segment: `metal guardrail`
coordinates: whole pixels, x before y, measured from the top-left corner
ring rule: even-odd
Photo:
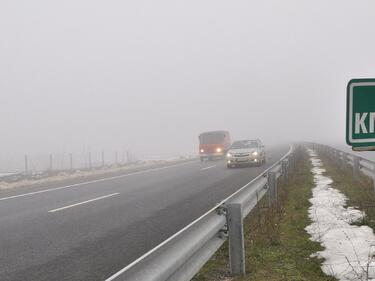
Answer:
[[[243,274],[245,270],[243,238],[243,228],[242,221],[268,191],[270,204],[277,199],[277,183],[280,176],[286,184],[288,178],[288,174],[293,171],[295,164],[295,151],[292,146],[287,154],[260,175],[211,209],[206,213],[144,255],[109,278],[105,281],[129,281],[186,281],[191,279],[215,253],[229,237],[229,244],[230,266],[232,274]]]
[[[363,157],[346,152],[340,150],[326,145],[311,143],[310,146],[323,152],[328,157],[335,162],[341,167],[345,168],[347,167],[351,167],[353,172],[353,177],[357,179],[359,178],[361,172],[367,176],[373,179],[374,189],[375,191],[375,162],[367,159]]]

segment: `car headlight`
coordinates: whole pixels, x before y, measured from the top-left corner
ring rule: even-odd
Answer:
[[[218,153],[222,152],[222,149],[221,148],[217,148],[216,150]]]
[[[251,154],[254,156],[258,156],[258,152],[256,151]]]
[[[204,149],[200,149],[200,152],[203,153],[204,153]]]
[[[232,157],[232,154],[228,152],[227,155],[227,157]]]

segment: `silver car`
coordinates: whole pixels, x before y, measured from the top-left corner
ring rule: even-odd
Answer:
[[[235,141],[229,149],[227,153],[226,158],[228,169],[236,166],[245,165],[262,165],[266,160],[265,150],[264,146],[258,138],[257,140],[243,140]]]

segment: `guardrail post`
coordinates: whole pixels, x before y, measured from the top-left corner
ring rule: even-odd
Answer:
[[[268,179],[269,193],[271,204],[272,202],[273,201],[277,201],[277,182],[276,173],[274,172],[268,172]]]
[[[335,151],[335,162],[338,164],[340,164],[340,154],[337,150],[333,150]]]
[[[295,158],[294,153],[290,153],[292,154],[290,155],[288,160],[289,164],[289,168],[291,173],[295,172],[294,171],[295,166],[294,168]]]
[[[286,159],[281,162],[283,181],[283,185],[286,185],[288,180],[288,160]]]
[[[228,205],[227,214],[227,219],[229,239],[229,251],[230,267],[231,275],[235,276],[242,275],[246,275],[245,260],[245,254],[244,239],[243,228],[242,209],[242,205],[238,203],[233,203]]]
[[[347,153],[343,152],[342,155],[342,169],[345,170],[347,166]]]
[[[357,156],[353,156],[353,176],[356,180],[357,179],[359,178],[360,166],[360,158]]]

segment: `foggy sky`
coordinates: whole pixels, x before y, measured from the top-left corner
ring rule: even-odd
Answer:
[[[231,131],[233,139],[246,138],[262,138],[266,144],[298,140],[345,142],[345,122],[346,84],[351,78],[374,77],[375,55],[374,17],[375,1],[193,1],[102,1],[84,0],[46,1],[36,0],[30,1],[0,0],[0,154],[72,151],[77,152],[90,149],[124,149],[155,154],[196,152],[199,132],[224,129]]]

